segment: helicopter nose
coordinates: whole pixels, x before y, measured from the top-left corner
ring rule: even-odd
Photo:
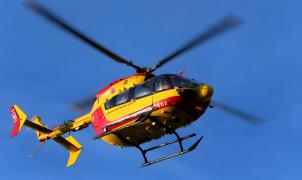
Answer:
[[[198,95],[200,100],[205,101],[203,102],[210,100],[210,99],[212,96],[214,92],[213,88],[212,87],[208,85],[203,84],[199,86],[198,87],[198,91],[197,89]]]

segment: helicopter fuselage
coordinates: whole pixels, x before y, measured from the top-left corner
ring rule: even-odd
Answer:
[[[157,139],[170,132],[169,129],[177,129],[185,126],[197,120],[206,110],[210,102],[213,90],[210,86],[198,83],[193,80],[190,80],[174,74],[169,74],[157,76],[150,78],[149,74],[140,73],[129,77],[121,79],[109,84],[96,95],[96,100],[92,109],[92,124],[97,136],[110,131],[116,131],[100,138],[107,143],[121,147],[128,146],[133,146],[133,144],[141,144],[150,140]],[[132,126],[131,125],[144,117],[145,121]]]

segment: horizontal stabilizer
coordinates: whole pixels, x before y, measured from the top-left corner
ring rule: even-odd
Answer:
[[[82,145],[76,141],[76,139],[71,136],[66,137],[68,138],[61,137],[63,136],[59,136],[53,139],[54,140],[65,148],[69,151],[69,158],[66,167],[69,167],[73,165],[77,160],[82,150]]]

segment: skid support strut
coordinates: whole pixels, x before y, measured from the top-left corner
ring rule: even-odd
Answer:
[[[154,124],[158,126],[164,130],[165,130],[170,134],[174,134],[177,138],[176,142],[178,142],[180,147],[180,151],[183,151],[183,149],[184,151],[182,142],[184,139],[180,137],[180,136],[174,129],[167,127],[159,122],[152,119],[150,119]],[[193,135],[196,136],[196,134]]]
[[[198,139],[192,146],[187,149],[184,150],[183,145],[183,141],[190,138],[194,137],[197,135],[195,133],[193,134],[182,137],[173,129],[165,127],[165,126],[157,122],[156,123],[160,128],[164,128],[169,132],[167,133],[174,134],[177,138],[177,139],[158,145],[151,147],[147,149],[143,149],[139,144],[136,144],[125,138],[119,134],[117,133],[112,133],[114,134],[120,139],[128,144],[133,146],[137,148],[141,153],[143,157],[144,161],[144,163],[140,166],[143,167],[148,166],[162,161],[168,159],[193,151],[198,145],[202,139],[204,137],[203,136]],[[146,155],[147,152],[164,147],[175,143],[179,143],[180,151],[177,153],[162,157],[162,158],[157,159],[150,161],[148,159]]]

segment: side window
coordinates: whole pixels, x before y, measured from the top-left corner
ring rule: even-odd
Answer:
[[[145,96],[152,94],[152,90],[147,86],[149,84],[145,83],[144,84],[134,87],[133,92],[133,98],[135,99]]]
[[[129,90],[128,90],[124,92],[115,96],[111,99],[105,103],[105,108],[108,109],[113,107],[124,103],[128,101],[129,97]]]
[[[152,94],[152,93],[154,90],[154,78],[151,78],[142,84],[135,87],[122,93],[115,96],[109,100],[105,103],[105,108],[108,109],[121,104],[125,103],[131,99],[136,99]]]
[[[124,103],[127,102],[129,95],[129,91],[126,91],[116,96],[116,100],[115,105],[119,105]]]
[[[116,100],[116,96],[112,98],[105,103],[105,108],[108,109],[114,107],[116,103],[115,104]]]
[[[157,92],[169,89],[171,88],[171,86],[167,77],[165,76],[158,76],[155,81],[155,92]]]

